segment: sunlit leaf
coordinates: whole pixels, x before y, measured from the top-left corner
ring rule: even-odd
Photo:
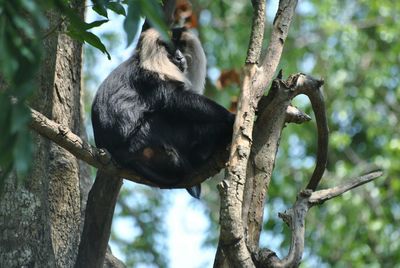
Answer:
[[[117,14],[121,15],[126,16],[126,12],[124,6],[117,2],[110,2],[107,4],[107,8],[111,10]]]
[[[99,21],[95,21],[90,23],[86,23],[85,28],[85,30],[92,29],[90,28],[98,27],[107,22],[109,22],[109,20],[97,20]]]

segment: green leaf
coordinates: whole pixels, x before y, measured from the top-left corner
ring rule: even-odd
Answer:
[[[140,0],[140,4],[142,8],[143,13],[147,19],[148,19],[152,26],[153,27],[158,30],[164,40],[169,40],[168,32],[168,28],[166,24],[165,23],[164,14],[159,3],[159,1],[155,0]]]
[[[85,23],[85,29],[87,30],[93,28],[98,27],[105,23],[109,21],[108,19],[104,20],[100,20],[89,23]]]
[[[126,16],[126,12],[124,7],[118,2],[110,2],[106,5],[107,7],[107,8],[111,10],[117,14],[121,15]]]
[[[69,29],[67,32],[67,33],[70,37],[83,43],[85,42],[83,35],[82,34],[81,35],[82,31],[78,31],[75,29]]]
[[[102,52],[107,55],[108,59],[111,59],[111,57],[107,50],[105,46],[101,41],[99,37],[98,37],[94,34],[93,33],[74,28],[71,28],[67,33],[69,36],[79,41],[88,43],[89,44],[98,49]]]
[[[108,59],[111,59],[111,57],[103,43],[101,41],[99,37],[98,37],[94,34],[90,32],[85,32],[87,31],[81,33],[84,39],[84,41],[93,46],[97,48],[101,51],[107,55]]]
[[[94,11],[100,15],[105,17],[108,18],[107,8],[103,5],[97,4],[95,4],[92,8]]]
[[[128,6],[128,13],[124,21],[124,29],[127,35],[127,47],[131,44],[138,32],[141,20],[141,13],[142,15],[141,9],[141,5],[139,5],[137,1],[132,1]],[[136,3],[135,5],[133,4]]]

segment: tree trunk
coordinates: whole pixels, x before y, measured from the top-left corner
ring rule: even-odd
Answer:
[[[70,153],[47,140],[34,134],[34,140],[37,149],[34,156],[33,168],[28,178],[22,184],[14,175],[10,175],[5,184],[5,189],[0,201],[0,267],[73,267],[79,244],[81,217],[81,195],[79,185],[81,173],[85,173],[85,167]],[[43,42],[45,55],[37,80],[37,92],[30,104],[34,107],[53,120],[70,128],[73,132],[78,134],[82,133],[81,110],[81,76],[82,44],[61,33],[67,26],[61,23],[61,32],[56,32],[46,38]],[[56,12],[50,10],[47,14],[50,29],[61,22],[61,16]],[[74,1],[73,6],[79,16],[84,17],[84,1]]]

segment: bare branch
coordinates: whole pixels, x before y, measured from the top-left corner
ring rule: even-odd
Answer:
[[[251,142],[254,118],[251,110],[257,108],[260,99],[264,94],[264,90],[271,82],[280,60],[283,48],[294,13],[297,4],[297,0],[280,0],[278,11],[275,17],[271,33],[270,41],[264,57],[261,61],[261,65],[257,68],[245,72],[251,78],[244,79],[241,92],[242,96],[239,101],[239,111],[243,108],[240,107],[250,105],[249,110],[243,110],[243,113],[237,116],[235,124],[240,126],[243,137],[242,141],[238,140],[238,142],[245,143],[247,138],[249,143]],[[255,250],[258,246],[258,241],[261,228],[265,196],[269,183],[274,165],[275,153],[271,155],[272,159],[265,164],[271,168],[263,169],[259,169],[252,163],[247,164],[247,159],[250,154],[250,149],[242,154],[246,156],[241,166],[245,168],[247,177],[245,184],[245,195],[243,199],[243,206],[242,215],[246,230],[249,237],[248,244],[251,250]],[[282,125],[278,131],[270,131],[274,134],[272,140],[266,142],[265,145],[278,144],[279,142]],[[285,101],[280,107],[286,107],[289,103]],[[262,135],[267,131],[268,127],[259,133]],[[258,179],[255,179],[256,173],[260,173]],[[232,146],[231,152],[233,153],[236,148]],[[255,148],[251,153],[253,153],[259,149]],[[283,122],[278,120],[277,125]],[[252,94],[246,93],[246,89]],[[259,211],[255,207],[260,207]],[[256,155],[262,156],[262,153]],[[250,228],[247,224],[252,225]],[[260,122],[260,130],[262,126]],[[251,159],[255,159],[252,155]],[[234,134],[234,139],[237,139]],[[244,120],[240,121],[243,117]]]
[[[287,107],[285,121],[288,123],[302,124],[303,123],[311,120],[311,117],[300,110],[293,106],[290,105]]]
[[[321,204],[327,200],[331,199],[340,195],[347,191],[371,181],[377,178],[384,173],[381,171],[375,171],[368,174],[352,179],[349,183],[339,186],[314,192],[309,189],[304,190],[299,193],[296,201],[293,207],[284,212],[279,214],[279,217],[283,219],[286,224],[291,228],[291,246],[288,254],[284,259],[279,259],[274,252],[269,249],[261,249],[255,257],[257,266],[264,267],[272,267],[276,268],[289,267],[298,267],[300,263],[304,249],[305,218],[306,218],[308,210],[313,206]]]
[[[309,203],[312,205],[316,205],[321,204],[328,200],[338,196],[352,189],[362,185],[371,181],[383,175],[383,171],[377,170],[379,171],[374,171],[351,180],[351,181],[343,185],[337,186],[332,188],[320,190],[312,193],[311,198],[310,196]]]
[[[321,91],[321,87],[324,83],[324,81],[319,79],[315,79],[310,76],[303,74],[300,73],[293,75],[288,78],[289,83],[295,84],[296,89],[297,89],[294,93],[293,97],[301,94],[305,94],[310,100],[316,119],[317,126],[318,146],[317,152],[316,165],[311,178],[306,188],[314,191],[317,187],[321,179],[326,167],[328,154],[328,148],[329,132],[327,120],[326,113],[325,103],[323,95]]]
[[[219,185],[219,189],[221,198],[220,219],[221,228],[219,246],[215,260],[214,267],[254,267],[249,250],[246,245],[245,240],[244,229],[242,221],[242,211],[243,191],[246,178],[246,167],[251,145],[251,138],[255,115],[255,107],[252,95],[253,83],[257,69],[256,63],[260,54],[262,42],[257,35],[262,35],[264,31],[265,1],[259,1],[253,0],[253,6],[254,8],[252,30],[252,37],[250,41],[248,53],[244,70],[245,73],[241,87],[241,92],[238,104],[238,111],[235,121],[229,162],[226,171],[225,180]]]
[[[291,238],[291,243],[288,255],[283,259],[279,259],[274,252],[268,249],[261,249],[256,257],[257,261],[257,267],[268,267],[281,268],[298,267],[300,263],[304,249],[305,220],[308,211],[310,207],[308,201],[308,200],[311,195],[312,191],[310,190],[304,190],[299,193],[296,201],[293,207],[289,209],[282,213],[279,213],[279,217],[288,225],[291,230],[292,235]]]
[[[303,123],[311,120],[311,117],[306,114],[294,106],[290,105],[289,105],[286,110],[286,123],[290,123],[301,124]],[[268,96],[264,96],[260,99],[256,113],[258,115],[262,114],[267,107],[271,102],[272,98],[269,94]]]
[[[243,220],[247,226],[247,245],[253,251],[257,251],[259,243],[259,238],[262,227],[265,199],[274,166],[280,139],[286,116],[285,112],[289,106],[290,100],[290,92],[278,78],[272,84],[269,93],[267,97],[270,101],[263,111],[259,114],[254,127],[253,141],[250,158],[252,161],[248,163],[247,172],[246,188],[243,209]]]
[[[246,64],[257,64],[259,60],[264,35],[265,21],[265,9],[266,1],[260,0],[252,0],[253,8],[254,9],[252,26],[250,40],[247,53]]]
[[[257,74],[256,85],[253,87],[256,88],[255,94],[258,98],[262,96],[265,88],[270,84],[275,73],[280,60],[284,45],[294,13],[298,0],[280,0],[278,10],[275,17],[272,29],[270,40],[265,56],[261,61],[261,65]]]

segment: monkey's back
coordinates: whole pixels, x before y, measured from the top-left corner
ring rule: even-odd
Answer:
[[[95,142],[97,147],[101,148],[105,148],[112,153],[113,149],[118,148],[122,146],[126,146],[130,136],[134,133],[139,126],[147,107],[140,98],[136,89],[132,87],[132,83],[130,81],[132,73],[134,73],[136,68],[134,58],[132,57],[121,64],[109,74],[107,78],[101,84],[95,96],[92,106],[92,120]]]

